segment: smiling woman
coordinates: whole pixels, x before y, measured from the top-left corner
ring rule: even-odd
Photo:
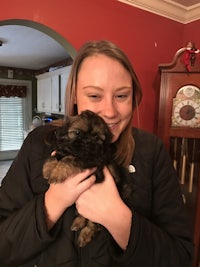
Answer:
[[[68,267],[74,266],[91,267],[110,266],[127,267],[137,266],[144,267],[189,267],[192,259],[193,246],[188,224],[185,215],[184,203],[178,181],[177,174],[174,169],[170,157],[161,141],[154,135],[132,127],[132,118],[134,109],[140,102],[142,95],[141,88],[135,72],[128,58],[120,48],[108,40],[86,42],[79,51],[71,69],[66,90],[68,94],[65,101],[70,102],[71,120],[75,123],[70,124],[67,111],[65,120],[60,120],[34,129],[27,137],[6,176],[3,180],[0,190],[0,266],[41,266],[62,266]],[[119,189],[115,182],[115,178],[108,166],[104,166],[103,158],[93,154],[98,145],[106,140],[105,134],[101,131],[98,122],[96,128],[84,121],[76,123],[77,116],[88,110],[98,115],[105,123],[106,128],[111,130],[112,134],[107,141],[110,145],[112,162],[119,167]],[[77,213],[91,222],[89,228],[83,226],[84,231],[90,231],[93,237],[85,246],[85,233],[78,241],[79,231],[76,226],[70,227]],[[81,147],[83,147],[84,154],[83,159],[92,157],[103,165],[103,181],[98,184],[96,174],[97,168],[87,167],[79,164]],[[73,167],[66,168],[62,155],[63,151],[70,163],[81,171],[76,172]],[[94,223],[100,225],[100,230],[93,235]],[[108,155],[107,150],[99,150],[101,155]],[[44,172],[43,166],[48,167],[47,162],[53,164]],[[70,168],[71,173],[64,172]],[[64,125],[70,128],[58,127]],[[48,183],[49,178],[53,183]],[[81,220],[84,224],[87,220]],[[74,159],[75,155],[79,160]]]

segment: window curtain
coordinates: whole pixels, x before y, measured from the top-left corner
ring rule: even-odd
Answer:
[[[27,93],[27,88],[26,86],[10,85],[6,85],[0,84],[0,97],[16,97],[25,98]]]

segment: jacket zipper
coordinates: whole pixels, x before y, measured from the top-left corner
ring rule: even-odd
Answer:
[[[75,245],[77,249],[78,259],[78,266],[76,267],[81,267],[82,265],[82,250],[78,245],[77,243],[79,232],[78,230],[76,233],[75,231]]]

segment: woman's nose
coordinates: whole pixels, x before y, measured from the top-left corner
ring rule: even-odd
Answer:
[[[115,117],[117,113],[117,109],[116,104],[114,101],[115,100],[107,100],[109,101],[105,101],[103,105],[102,112],[105,117],[110,118]]]

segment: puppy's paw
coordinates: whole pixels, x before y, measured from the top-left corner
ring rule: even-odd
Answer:
[[[94,232],[92,231],[91,230],[88,226],[85,226],[80,232],[78,239],[78,242],[77,240],[79,247],[83,247],[87,245],[92,239]]]
[[[71,226],[71,230],[73,231],[77,231],[80,230],[85,227],[85,226],[87,222],[87,220],[83,217],[79,215],[79,216],[76,217],[73,222]]]
[[[57,159],[52,157],[52,158],[49,159],[44,163],[43,168],[43,176],[45,179],[49,179],[53,170],[54,170],[57,165],[58,162]]]
[[[88,221],[86,226],[81,230],[79,235],[78,239],[77,243],[78,242],[79,247],[83,247],[87,245],[92,239],[96,232],[100,230],[101,228],[99,224],[94,223],[90,221]]]

